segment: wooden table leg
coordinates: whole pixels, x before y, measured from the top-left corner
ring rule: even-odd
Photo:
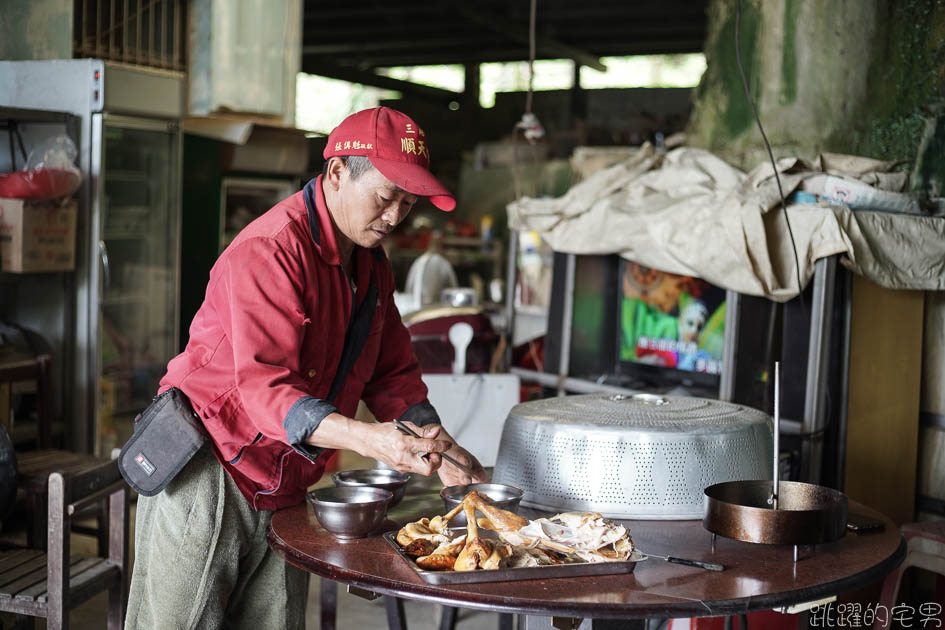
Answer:
[[[458,613],[458,608],[444,605],[442,608],[439,630],[454,630]]]
[[[407,630],[403,600],[392,596],[384,596],[386,610],[389,630]]]
[[[335,630],[336,626],[337,606],[337,584],[333,581],[323,578],[319,578],[320,582],[320,626],[321,630]]]

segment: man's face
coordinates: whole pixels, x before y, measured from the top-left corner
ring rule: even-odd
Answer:
[[[347,168],[343,167],[342,172],[338,174],[338,210],[332,214],[338,229],[350,240],[357,245],[369,248],[376,247],[408,214],[417,200],[416,196],[400,189],[374,168],[363,173],[356,179],[352,179]]]

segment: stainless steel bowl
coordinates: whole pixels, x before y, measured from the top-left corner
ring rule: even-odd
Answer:
[[[342,486],[321,488],[307,493],[306,498],[312,506],[318,522],[328,531],[338,538],[343,539],[361,538],[378,529],[384,521],[387,509],[394,494],[389,490],[370,487],[346,487]]]
[[[440,495],[448,512],[461,503],[462,499],[471,491],[476,490],[494,505],[502,509],[515,512],[524,494],[521,489],[509,485],[493,483],[475,483],[477,484],[461,485],[446,487],[441,490]],[[450,526],[457,527],[465,526],[467,522],[464,513],[460,512],[450,522]]]
[[[388,507],[392,507],[401,501],[404,495],[407,482],[412,478],[410,474],[387,469],[358,469],[338,472],[332,475],[332,479],[335,485],[341,487],[373,487],[388,490],[394,494]]]

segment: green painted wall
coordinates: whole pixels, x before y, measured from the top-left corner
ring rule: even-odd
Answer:
[[[73,0],[11,0],[3,3],[0,13],[0,60],[55,59],[70,59],[72,53]]]
[[[742,61],[765,131],[777,155],[796,155],[812,158],[823,150],[905,161],[901,168],[912,171],[912,187],[938,195],[945,193],[945,125],[941,118],[945,112],[945,0],[859,0],[850,3],[831,0],[741,0],[740,40]],[[694,107],[689,129],[690,143],[713,150],[743,168],[752,168],[766,156],[743,89],[735,54],[735,0],[710,0],[705,50],[709,68],[694,96]]]
[[[856,128],[851,138],[831,138],[830,146],[856,153],[910,162],[913,188],[929,191],[938,196],[945,194],[942,184],[945,177],[945,124],[942,119],[945,108],[945,0],[900,0],[889,3],[882,17],[882,50],[869,75],[870,89],[867,101],[859,109],[864,124]]]

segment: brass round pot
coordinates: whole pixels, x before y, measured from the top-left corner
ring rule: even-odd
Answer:
[[[841,538],[845,533],[847,518],[848,500],[845,494],[829,488],[800,482],[779,481],[778,510],[769,504],[773,483],[769,480],[722,482],[705,488],[703,525],[708,531],[729,538],[754,543],[804,545],[825,543]]]

